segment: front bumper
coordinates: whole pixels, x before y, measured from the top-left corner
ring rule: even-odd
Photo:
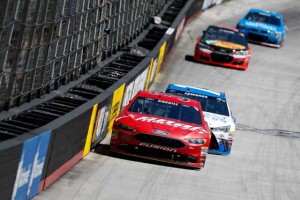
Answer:
[[[231,143],[231,145],[229,141],[230,140],[222,140],[222,141],[218,143],[218,149],[211,149],[211,147],[208,151],[209,154],[224,155],[229,155],[231,151],[232,140]]]
[[[279,48],[281,47],[282,39],[282,38],[272,35],[266,31],[261,31],[254,29],[255,30],[249,29],[245,29],[240,31],[245,35],[246,39],[247,37],[248,42],[259,44],[272,47]]]
[[[198,145],[186,145],[180,148],[176,148],[171,145],[172,142],[165,146],[161,145],[161,142],[156,142],[154,139],[150,144],[149,140],[144,140],[139,137],[135,136],[140,134],[134,134],[130,135],[122,132],[118,132],[117,134],[115,133],[111,141],[111,151],[118,153],[144,158],[152,160],[160,161],[169,163],[179,165],[195,168],[203,168],[205,164],[208,148],[202,148]],[[155,136],[153,138],[157,137],[158,141],[161,137],[165,141],[165,137]],[[183,143],[183,142],[179,140],[174,138],[169,138],[172,140],[177,140]]]
[[[244,70],[248,68],[249,60],[250,62],[250,57],[249,55],[245,56],[239,55],[234,55],[217,52],[205,49],[195,49],[194,54],[194,60],[200,62],[215,65],[232,68],[238,69],[242,69]]]
[[[229,132],[228,134],[228,138],[224,139],[225,138],[220,138],[217,140],[217,144],[213,145],[211,145],[208,151],[209,154],[224,155],[229,155],[231,152],[231,150],[233,142],[233,132]]]

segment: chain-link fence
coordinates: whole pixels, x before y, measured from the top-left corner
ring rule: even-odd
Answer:
[[[59,87],[79,78],[84,73],[93,68],[102,61],[126,45],[142,31],[149,23],[151,15],[155,15],[169,0],[55,0],[0,0],[0,111],[4,109],[6,110],[14,106],[18,106],[35,98],[41,97],[46,93],[59,88]]]

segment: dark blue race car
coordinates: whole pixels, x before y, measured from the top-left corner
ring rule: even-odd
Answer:
[[[244,17],[240,20],[236,26],[239,32],[243,33],[248,40],[250,42],[278,48],[282,46],[286,34],[287,28],[284,22],[281,14],[274,12],[267,11],[259,9],[250,9]]]

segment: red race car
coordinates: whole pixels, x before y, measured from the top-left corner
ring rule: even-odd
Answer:
[[[210,130],[204,118],[199,102],[183,97],[172,96],[162,93],[157,93],[146,91],[140,91],[130,102],[116,119],[113,125],[113,130],[111,138],[111,151],[118,153],[127,154],[139,157],[166,162],[174,164],[181,165],[193,168],[203,168],[205,163],[211,136]]]
[[[248,68],[251,56],[251,49],[247,42],[247,40],[242,33],[239,33],[237,29],[219,26],[215,26],[211,25],[204,32],[203,30],[203,35],[198,38],[196,42],[194,54],[194,60],[199,62],[216,65],[244,70]]]

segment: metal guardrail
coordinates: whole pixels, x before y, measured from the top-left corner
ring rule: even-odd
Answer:
[[[57,89],[62,85],[66,85],[71,81],[76,80],[84,73],[98,65],[104,60],[109,57],[131,41],[149,24],[150,16],[157,14],[168,1],[166,0],[159,1],[143,0],[94,0],[88,1],[66,0],[54,0],[48,1],[32,0],[28,1],[14,0],[2,0],[0,6],[0,110],[7,110],[15,106],[19,106],[36,98],[40,98],[45,94]]]

